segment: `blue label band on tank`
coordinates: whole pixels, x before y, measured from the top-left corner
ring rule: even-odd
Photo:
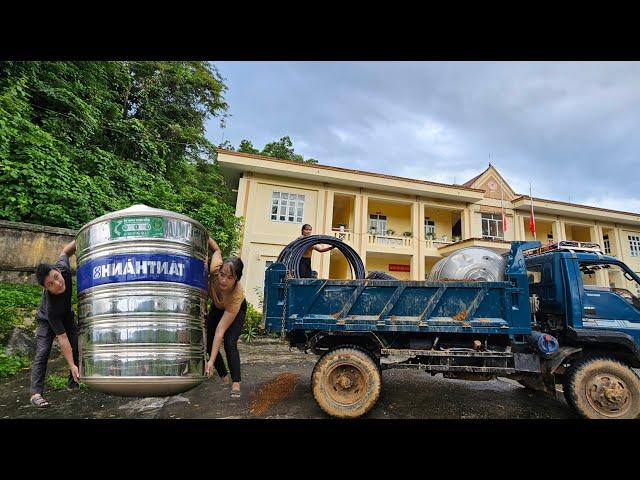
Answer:
[[[204,261],[188,256],[169,254],[124,254],[122,255],[113,255],[89,261],[80,266],[77,271],[77,289],[78,293],[90,288],[101,285],[116,283],[144,281],[151,281],[170,282],[184,284],[204,290],[207,288],[207,275]]]

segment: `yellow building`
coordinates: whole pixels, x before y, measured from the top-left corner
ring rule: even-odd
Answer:
[[[529,195],[516,194],[493,166],[462,185],[451,185],[322,165],[297,163],[263,156],[218,150],[218,161],[226,180],[236,195],[236,215],[244,217],[240,255],[246,267],[242,282],[250,302],[257,306],[266,267],[277,258],[282,249],[301,234],[301,227],[305,222],[313,225],[313,233],[340,237],[359,253],[367,270],[385,271],[401,279],[424,280],[438,260],[458,249],[470,246],[484,246],[501,253],[508,250],[510,241],[534,239],[528,228],[530,205]],[[600,244],[607,253],[620,259],[636,272],[640,274],[640,215],[533,197],[537,239],[543,242],[566,240],[588,241]],[[313,253],[312,266],[320,278],[351,278],[348,264],[338,249],[326,254]],[[637,294],[635,284],[627,282],[620,272],[597,272],[596,278],[584,278],[587,282],[626,288]],[[502,231],[501,204],[503,204],[508,223],[506,232]]]

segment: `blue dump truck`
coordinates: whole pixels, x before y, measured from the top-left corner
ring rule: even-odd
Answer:
[[[282,333],[291,346],[320,355],[312,373],[311,388],[317,403],[329,415],[341,418],[354,418],[365,414],[374,406],[380,394],[382,370],[390,368],[413,368],[450,378],[470,380],[487,380],[499,377],[514,379],[527,388],[540,390],[556,398],[556,385],[561,384],[568,404],[580,415],[587,418],[637,418],[640,414],[640,380],[633,369],[640,367],[640,303],[634,294],[623,288],[604,287],[594,284],[593,277],[615,270],[630,282],[640,285],[640,278],[627,266],[614,257],[603,255],[598,248],[578,242],[562,242],[542,247],[540,242],[512,242],[510,251],[503,255],[506,261],[504,281],[413,281],[358,279],[350,280],[306,279],[291,278],[284,264],[276,262],[266,270],[264,305],[266,331]]]

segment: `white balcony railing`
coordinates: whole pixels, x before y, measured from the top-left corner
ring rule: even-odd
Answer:
[[[394,247],[409,248],[413,248],[413,238],[411,237],[388,235],[378,235],[368,234],[368,243],[371,245],[389,246]]]
[[[348,231],[340,231],[336,229],[335,229],[329,234],[336,238],[340,239],[347,243],[353,243],[353,236],[352,232]]]

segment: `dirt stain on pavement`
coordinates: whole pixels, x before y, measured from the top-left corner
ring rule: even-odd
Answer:
[[[258,388],[252,396],[249,411],[250,415],[255,416],[260,415],[274,405],[286,398],[292,394],[299,379],[299,376],[292,373],[287,372],[280,374],[270,381]]]

